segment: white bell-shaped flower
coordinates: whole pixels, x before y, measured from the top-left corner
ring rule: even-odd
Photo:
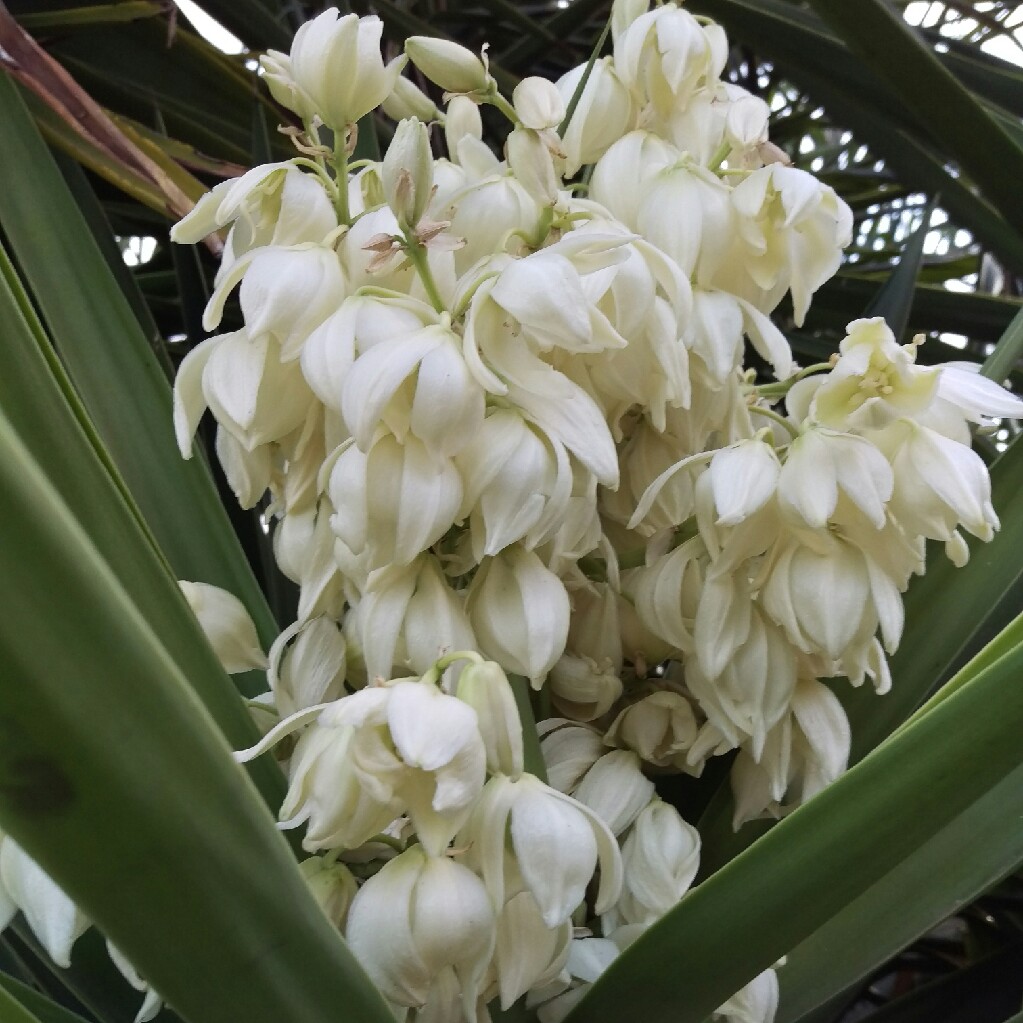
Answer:
[[[752,738],[753,757],[759,757],[768,732],[788,711],[796,683],[798,663],[796,653],[786,636],[754,606],[751,611],[749,632],[745,641],[739,646],[716,678],[708,678],[702,670],[698,658],[686,664],[686,681],[707,719],[737,747],[746,737]]]
[[[720,161],[726,152],[729,169],[750,165],[759,166],[761,162],[756,156],[758,145],[766,141],[770,110],[766,103],[739,86],[725,82],[718,82],[709,87],[698,91],[684,107],[673,108],[666,114],[654,117],[647,124],[648,128],[661,134],[682,150],[688,153],[702,166],[709,167],[715,159]]]
[[[359,18],[353,14],[340,16],[337,7],[327,10],[298,29],[293,40],[286,70],[296,87],[326,124],[341,133],[389,97],[405,61],[393,61],[385,67],[380,49],[383,24],[377,16]],[[285,86],[282,81],[274,95],[281,101]],[[285,69],[274,68],[279,78]],[[298,113],[308,117],[307,110],[299,109]],[[271,56],[280,57],[275,51],[269,51]]]
[[[219,326],[227,296],[237,283],[241,283],[239,297],[248,335],[254,342],[269,337],[280,344],[282,361],[298,358],[305,340],[337,307],[346,296],[346,285],[338,254],[332,249],[313,243],[291,246],[268,246],[253,250],[237,260],[218,282],[203,315],[204,329],[211,330]]]
[[[534,988],[541,988],[555,980],[561,972],[568,957],[572,938],[572,927],[569,919],[553,928],[546,926],[535,899],[529,891],[522,891],[509,898],[497,918],[496,945],[493,963],[497,976],[501,1008],[506,1011],[522,995]]]
[[[986,467],[978,455],[968,447],[937,432],[908,420],[901,420],[874,437],[891,460],[894,479],[894,490],[889,507],[899,523],[910,532],[943,541],[950,541],[956,528],[960,526],[984,541],[989,541],[1000,524],[991,502],[991,482]]]
[[[480,872],[495,905],[504,905],[506,886],[506,851],[509,845],[523,885],[534,897],[548,929],[563,924],[581,903],[599,861],[601,877],[596,899],[596,913],[604,913],[617,898],[622,884],[622,868],[619,848],[608,826],[587,806],[553,789],[528,773],[514,780],[498,774],[488,782],[468,824],[459,839],[471,844],[467,857]]]
[[[686,697],[672,690],[660,690],[649,694],[621,711],[607,732],[605,742],[634,751],[647,763],[660,767],[674,767],[680,770],[686,770],[686,755],[696,741],[698,727],[691,704]]]
[[[462,498],[462,479],[451,459],[435,454],[421,441],[412,435],[406,436],[403,443],[390,433],[380,434],[366,454],[353,444],[346,447],[334,464],[328,483],[328,492],[337,512],[330,522],[339,539],[356,555],[365,552],[370,568],[410,564],[417,555],[434,544],[455,523]]]
[[[192,210],[170,229],[171,240],[180,243],[195,243],[217,230],[233,223],[239,227],[232,240],[232,252],[237,256],[258,245],[287,245],[318,241],[338,227],[333,205],[318,177],[304,172],[290,162],[259,165],[239,177],[221,182],[201,197]]]
[[[683,159],[679,164],[666,168],[652,180],[639,202],[636,214],[636,226],[643,236],[673,259],[686,275],[702,286],[709,287],[720,265],[727,255],[728,241],[731,237],[733,216],[728,189],[715,174],[702,168],[690,159]],[[665,208],[677,211],[674,216],[665,217]]]
[[[509,671],[530,678],[533,688],[539,689],[546,675],[564,652],[568,631],[570,612],[569,598],[560,579],[544,566],[535,553],[513,544],[482,564],[470,588],[467,600],[468,615],[482,651]]]
[[[541,733],[541,748],[550,786],[566,794],[570,794],[593,764],[608,751],[600,733],[595,728],[564,719],[554,718],[545,720],[538,726]]]
[[[345,932],[346,942],[382,995],[397,1006],[420,1007],[426,1003],[433,987],[446,973],[452,973],[461,991],[462,1008],[466,1019],[475,1021],[479,986],[495,945],[495,918],[485,886],[471,870],[447,857],[432,857],[420,846],[412,846],[366,881],[353,901]]]
[[[437,455],[451,456],[467,445],[484,421],[484,392],[472,376],[461,353],[461,342],[446,325],[433,325],[377,343],[363,352],[346,373],[342,394],[341,411],[347,425],[362,450],[369,451],[377,428],[382,423],[402,442],[409,430]]]
[[[419,838],[431,855],[440,855],[467,818],[483,786],[486,756],[475,712],[463,702],[446,695],[430,682],[400,678],[387,686],[373,686],[329,704],[322,704],[296,713],[268,732],[256,747],[235,755],[241,760],[249,760],[273,746],[282,737],[312,721],[311,725],[299,738],[289,766],[289,790],[280,811],[283,828],[308,824],[303,846],[309,850],[358,847],[404,812],[409,814]]]
[[[690,887],[698,871],[700,855],[700,837],[697,830],[684,821],[674,807],[655,797],[640,813],[622,847],[624,884],[622,895],[605,924],[619,920],[626,924],[650,925],[674,907]]]
[[[449,233],[453,236],[465,240],[465,246],[453,253],[458,273],[466,273],[481,260],[492,256],[496,253],[520,252],[524,239],[534,232],[540,217],[540,205],[516,178],[505,172],[506,168],[502,167],[489,174],[472,179],[448,196],[437,210],[438,215],[450,223]]]
[[[500,773],[515,777],[523,772],[523,747],[522,726],[513,691],[503,670],[495,661],[469,662],[460,674],[455,692],[457,698],[468,704],[476,712],[486,751],[488,771],[493,774]]]
[[[801,679],[792,698],[791,714],[783,718],[769,733],[760,759],[755,759],[749,749],[742,748],[732,767],[731,783],[735,801],[733,825],[737,830],[744,822],[764,816],[779,817],[789,809],[806,801],[845,772],[849,754],[851,737],[848,719],[838,699],[826,685],[813,679]]]
[[[539,349],[562,348],[569,351],[590,352],[625,346],[625,341],[593,306],[590,296],[599,297],[614,277],[613,267],[630,256],[626,246],[630,235],[598,234],[594,232],[574,232],[559,243],[506,264],[489,293],[491,299],[519,322],[529,338]]]
[[[686,10],[671,2],[639,16],[615,39],[614,60],[616,71],[632,90],[661,113],[685,106],[695,91],[719,78],[727,58],[727,42],[719,25],[702,23]]]
[[[441,657],[456,651],[477,649],[476,640],[465,609],[465,593],[454,589],[435,558],[426,555],[415,583],[415,589],[408,602],[400,638],[403,643],[409,666],[415,671],[424,673]]]
[[[497,409],[486,418],[455,459],[465,483],[461,516],[469,518],[475,556],[479,559],[496,554],[518,540],[530,549],[542,542],[567,511],[571,495],[572,477],[567,453],[562,445],[546,436],[512,409]]]
[[[781,466],[773,446],[763,439],[755,438],[738,442],[715,453],[707,470],[718,515],[717,525],[735,526],[762,507],[774,494],[778,484]]]
[[[200,582],[179,581],[179,586],[223,668],[230,674],[267,667],[267,659],[262,650],[254,623],[245,607],[237,597],[222,588]]]
[[[635,105],[629,90],[616,73],[611,57],[599,58],[594,64],[562,140],[565,156],[565,175],[572,178],[584,164],[595,164],[610,147],[628,132],[635,116]],[[554,84],[566,105],[576,93],[587,65],[583,64],[571,69]]]
[[[591,180],[590,197],[606,209],[629,229],[638,228],[638,211],[649,190],[650,184],[661,172],[678,164],[683,158],[683,153],[668,141],[648,131],[636,130],[625,135],[608,147],[603,156],[596,162]]]
[[[90,927],[90,922],[65,893],[25,851],[8,836],[0,836],[0,919],[5,925],[15,909],[20,910],[33,933],[55,964],[65,969],[70,967],[73,944]]]
[[[937,395],[941,370],[915,366],[916,345],[898,346],[890,329],[881,317],[851,321],[847,327],[847,335],[840,344],[840,357],[831,372],[810,384],[816,389],[809,406],[809,415],[816,421],[835,430],[881,429],[898,417],[915,417],[929,408]]]
[[[805,652],[818,652],[832,659],[839,659],[864,625],[872,632],[879,613],[873,603],[872,585],[880,585],[882,573],[874,570],[867,558],[850,544],[828,533],[815,537],[814,546],[786,543],[776,556],[761,594],[764,610],[783,627],[793,643]],[[887,623],[897,642],[902,626],[900,601],[898,621]]]
[[[311,395],[296,367],[281,361],[279,344],[266,337],[252,342],[243,330],[207,339],[195,347],[182,361],[174,386],[174,427],[179,449],[185,459],[192,456],[192,438],[207,407],[212,411],[218,423],[247,451],[253,451],[261,445],[279,440],[302,425],[308,413]]]
[[[358,353],[367,351],[381,341],[415,334],[433,320],[433,311],[404,298],[391,300],[374,296],[354,295],[344,300],[340,307],[310,334],[302,348],[301,365],[303,374],[317,398],[333,412],[341,413],[344,383]]]
[[[621,835],[635,820],[638,815],[654,796],[654,785],[642,772],[638,755],[630,750],[613,750],[606,753],[596,761],[576,787],[573,794],[575,798],[595,812],[608,826],[615,835]]]
[[[772,968],[761,973],[728,1000],[713,1013],[713,1020],[717,1023],[773,1023],[779,1003],[779,985],[777,975]]]
[[[885,507],[892,495],[894,483],[892,468],[877,447],[863,438],[820,428],[805,430],[789,447],[778,481],[778,497],[780,505],[811,526],[819,528],[825,526],[834,513],[838,502],[839,488],[879,529],[885,523]]]
[[[274,696],[274,702],[282,718],[303,709],[339,698],[342,694],[347,664],[347,654],[345,636],[334,620],[324,616],[317,616],[304,623],[297,622],[279,635],[270,649],[267,679]]]
[[[786,291],[791,291],[796,324],[801,326],[813,293],[835,273],[841,260],[841,251],[851,240],[852,212],[843,200],[831,189],[806,171],[776,163],[751,172],[731,193],[730,204],[735,213],[735,248],[721,264],[714,282],[716,286],[746,299],[767,314],[773,310]]]

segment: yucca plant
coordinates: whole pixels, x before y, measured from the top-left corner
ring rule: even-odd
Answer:
[[[248,47],[236,57],[215,50],[163,2],[25,2],[0,7],[0,507],[9,534],[0,548],[0,919],[0,1019],[22,1022],[411,1020],[672,1021],[1010,1020],[1020,1018],[1021,729],[1023,466],[1016,431],[1023,225],[1018,198],[1023,71],[985,51],[1012,38],[1016,3],[932,4],[922,13],[887,1],[706,0],[535,5],[376,1],[341,12],[280,0],[209,0],[202,6]]]

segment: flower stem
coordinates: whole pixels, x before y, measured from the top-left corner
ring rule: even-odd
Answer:
[[[826,362],[811,365],[801,370],[786,380],[773,383],[756,386],[752,388],[752,392],[760,396],[770,397],[785,396],[795,383],[814,373],[827,371],[833,368],[832,363]]]
[[[334,158],[337,192],[335,199],[335,206],[340,222],[346,225],[350,225],[351,221],[349,202],[348,176],[349,172],[348,165],[347,137],[341,137],[335,141]]]
[[[429,264],[426,247],[419,242],[412,232],[405,230],[404,235],[405,244],[404,248],[407,256],[415,268],[422,282],[427,296],[434,309],[438,312],[444,312],[446,309]]]
[[[502,95],[494,84],[486,96],[486,102],[494,106],[499,110],[515,125],[519,125],[519,119],[512,104]]]
[[[770,409],[755,405],[749,407],[749,412],[758,414],[775,422],[781,425],[789,432],[793,439],[798,439],[799,435],[798,429],[786,419],[776,412]]]

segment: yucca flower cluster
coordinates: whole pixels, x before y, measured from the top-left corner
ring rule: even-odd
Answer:
[[[851,238],[852,213],[830,188],[792,165],[769,140],[767,104],[723,79],[728,47],[722,28],[671,3],[615,0],[612,53],[553,82],[529,77],[503,97],[481,56],[443,39],[409,38],[404,56],[383,64],[380,20],[328,11],[298,30],[290,55],[272,51],[262,61],[266,85],[304,126],[290,130],[299,155],[216,186],[172,232],[184,244],[227,228],[225,253],[203,323],[214,331],[236,287],[245,326],[202,342],[182,362],[175,387],[175,428],[184,457],[207,408],[218,422],[216,453],[242,507],[265,503],[279,568],[300,586],[299,614],[264,657],[239,601],[208,586],[182,584],[228,671],[266,667],[269,691],[257,707],[266,737],[240,760],[273,750],[290,778],[279,826],[302,829],[308,884],[401,1020],[474,1023],[524,997],[543,1023],[561,1019],[617,954],[681,900],[699,868],[699,833],[656,794],[653,777],[676,771],[699,776],[709,758],[734,751],[735,823],[786,813],[838,777],[849,758],[849,722],[825,677],[890,688],[887,660],[902,633],[902,591],[924,567],[924,541],[941,540],[957,565],[969,556],[962,530],[986,541],[997,527],[986,468],[970,447],[970,425],[1023,414],[1023,404],[965,364],[922,367],[880,319],[854,321],[830,363],[800,368],[770,315],[787,294],[798,324]],[[719,1009],[720,1018],[751,1023],[774,1019],[778,982],[768,970]],[[354,160],[356,121],[380,107],[397,125],[382,162]],[[510,123],[502,155],[483,143],[480,106],[495,107]],[[444,93],[442,110],[402,72],[408,60]],[[523,741],[523,710],[536,709],[542,764]],[[0,852],[0,876],[18,905],[20,885]]]

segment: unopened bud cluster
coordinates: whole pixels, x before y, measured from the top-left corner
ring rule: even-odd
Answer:
[[[482,1020],[524,996],[544,1023],[561,1019],[614,957],[682,898],[698,871],[699,834],[655,794],[652,778],[671,771],[699,775],[710,758],[734,751],[735,823],[788,811],[839,776],[849,756],[849,723],[826,678],[890,687],[886,656],[899,645],[906,584],[924,569],[925,540],[941,540],[957,565],[968,557],[963,531],[986,541],[997,526],[986,468],[970,448],[970,425],[1023,414],[1023,404],[964,365],[917,366],[917,341],[901,346],[881,320],[855,320],[832,363],[801,369],[770,315],[787,294],[801,324],[814,292],[837,270],[852,214],[832,189],[788,163],[768,139],[768,106],[723,78],[728,46],[722,29],[676,5],[615,0],[612,54],[553,83],[531,77],[502,97],[485,58],[447,41],[410,38],[406,56],[443,94],[441,108],[379,54],[380,21],[328,11],[301,28],[290,54],[271,52],[262,62],[272,95],[303,122],[297,156],[216,186],[173,231],[180,243],[230,229],[204,325],[215,330],[236,288],[245,326],[200,343],[182,363],[175,388],[175,426],[184,457],[207,408],[218,422],[217,454],[240,504],[250,508],[268,496],[278,566],[301,587],[298,617],[269,650],[267,706],[276,720],[247,758],[273,747],[290,779],[280,827],[302,828],[309,884],[400,1018],[441,1023]],[[228,627],[224,602],[185,587],[232,670],[260,663],[244,621]],[[398,122],[382,162],[352,161],[357,120],[379,106]],[[719,1010],[728,1020],[772,1020],[778,983],[768,970]],[[538,724],[548,780],[526,771],[515,687],[551,713]],[[479,106],[492,104],[512,122],[501,154],[483,144]],[[747,352],[776,379],[758,385]],[[568,184],[586,166],[588,188]]]

